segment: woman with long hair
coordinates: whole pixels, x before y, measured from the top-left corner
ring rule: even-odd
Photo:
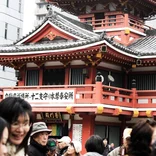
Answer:
[[[32,107],[31,106],[28,102],[23,99],[16,97],[7,97],[0,102],[0,116],[2,117],[8,122],[9,126],[9,137],[7,145],[8,153],[8,155],[13,156],[24,156],[27,154],[27,150],[28,140],[31,132],[33,119],[32,111]]]
[[[6,156],[7,154],[7,149],[6,145],[8,138],[8,124],[1,116],[0,119],[0,156]]]

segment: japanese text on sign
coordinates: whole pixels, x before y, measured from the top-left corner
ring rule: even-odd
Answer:
[[[54,90],[38,90],[40,91],[33,90],[35,91],[29,90],[18,90],[14,91],[6,90],[4,92],[4,98],[9,97],[19,97],[31,102],[39,102],[46,101],[50,102],[48,101],[55,102],[74,102],[74,90],[56,90],[58,91]]]

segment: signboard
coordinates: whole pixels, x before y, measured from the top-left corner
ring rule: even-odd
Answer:
[[[73,140],[79,141],[82,142],[82,124],[73,124],[73,128],[72,135]]]
[[[45,120],[59,122],[57,121],[62,121],[62,117],[60,112],[43,112],[42,115],[43,119]]]
[[[25,89],[27,90],[4,90],[3,98],[10,97],[19,97],[24,99],[30,102],[49,102],[47,103],[56,102],[54,103],[58,102],[62,102],[62,103],[66,102],[70,103],[74,103],[75,99],[75,90],[73,89],[51,90],[29,90]]]

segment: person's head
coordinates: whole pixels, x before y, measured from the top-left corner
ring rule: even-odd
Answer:
[[[18,150],[17,151],[24,147],[27,147],[28,141],[31,131],[31,125],[33,121],[32,108],[30,104],[26,101],[23,99],[16,97],[7,97],[0,102],[0,116],[4,118],[9,124],[10,128],[9,129],[9,142],[13,144],[18,146]]]
[[[50,129],[48,129],[45,123],[46,122],[35,122],[33,125],[31,136],[31,138],[32,138],[39,144],[43,146],[46,146],[48,139],[49,134],[52,132]]]
[[[0,119],[0,156],[5,156],[7,153],[7,149],[6,145],[8,138],[8,124],[1,116]]]
[[[107,146],[108,142],[108,139],[106,138],[104,138],[103,141],[104,146]]]
[[[67,151],[67,155],[74,155],[79,156],[82,149],[82,144],[78,141],[72,141],[69,145]]]
[[[123,144],[126,149],[128,146],[128,145],[130,138],[132,130],[132,128],[125,128],[123,132]]]
[[[115,146],[114,143],[111,143],[110,146],[112,148],[116,147]]]
[[[94,135],[90,136],[87,140],[85,144],[86,151],[89,152],[96,152],[100,154],[103,154],[104,148],[103,139],[98,135]]]
[[[152,138],[153,130],[151,126],[147,121],[141,120],[135,124],[132,130],[129,144],[128,145],[128,153],[130,156],[134,155],[132,156],[142,156],[140,155],[149,156],[151,153],[151,142]]]
[[[47,155],[50,156],[54,156],[56,152],[56,150],[57,144],[55,139],[50,138],[49,140],[48,138],[47,147],[48,151]]]
[[[71,140],[69,136],[63,136],[62,138],[57,140],[58,144],[58,148],[61,149],[62,149],[70,144]]]

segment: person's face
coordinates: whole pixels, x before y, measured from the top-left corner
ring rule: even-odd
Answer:
[[[105,139],[104,138],[103,142],[106,147],[107,144],[107,140]]]
[[[111,147],[114,148],[114,143],[111,143]]]
[[[76,152],[75,149],[73,145],[69,145],[67,150],[67,154],[72,154]]]
[[[62,149],[68,145],[64,142],[58,142],[58,145],[59,149]]]
[[[46,146],[48,140],[48,136],[49,136],[48,132],[39,132],[39,133],[35,139],[35,141],[39,143],[40,145],[45,146]]]
[[[7,149],[6,145],[8,137],[8,128],[5,128],[2,134],[2,140],[0,142],[0,156],[6,156],[7,154]]]
[[[9,137],[9,141],[13,144],[17,145],[21,144],[27,134],[30,129],[30,119],[28,115],[28,114],[24,115],[20,115],[17,120],[18,121],[13,122],[11,125],[11,127]]]

